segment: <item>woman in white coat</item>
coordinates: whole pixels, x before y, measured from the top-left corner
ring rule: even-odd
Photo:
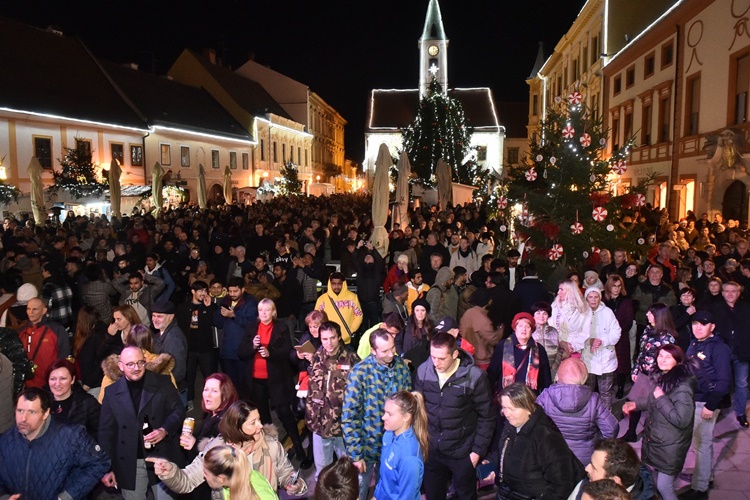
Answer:
[[[586,315],[583,330],[590,333],[581,356],[589,373],[586,383],[593,391],[597,386],[601,401],[607,408],[611,408],[614,391],[615,374],[618,364],[615,350],[615,346],[621,335],[621,328],[614,312],[601,302],[602,291],[596,287],[589,287],[585,293],[585,299],[590,308],[590,312]]]
[[[559,339],[559,347],[562,351],[562,360],[572,356],[579,359],[589,337],[589,331],[584,329],[584,323],[586,316],[590,313],[590,309],[583,296],[577,283],[571,280],[565,280],[559,284],[556,298],[552,304],[550,317],[548,323],[558,331]]]

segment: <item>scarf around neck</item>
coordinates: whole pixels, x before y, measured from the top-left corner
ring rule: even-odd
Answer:
[[[516,367],[514,350],[519,341],[514,333],[510,338],[506,339],[503,348],[502,373],[502,387],[504,388],[516,381],[516,375],[527,361],[528,366],[524,383],[533,390],[537,390],[538,386],[539,362],[539,346],[531,337],[527,343],[524,357]]]

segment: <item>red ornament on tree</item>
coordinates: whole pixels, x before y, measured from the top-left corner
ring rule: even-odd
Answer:
[[[618,175],[622,175],[626,172],[627,168],[627,163],[623,160],[618,160],[613,166],[612,168],[614,172]]]
[[[540,229],[547,239],[555,240],[559,234],[560,230],[559,226],[551,222],[546,222],[540,225]]]
[[[641,207],[645,205],[646,204],[646,200],[645,195],[638,193],[640,194],[636,194],[635,200],[634,203],[636,206]]]
[[[578,221],[576,222],[570,226],[571,230],[574,235],[578,235],[582,233],[584,228],[582,224]]]
[[[596,221],[600,222],[605,220],[608,214],[607,210],[605,208],[601,207],[597,207],[592,211],[592,216]]]
[[[547,255],[549,260],[556,261],[558,260],[562,257],[564,250],[561,244],[556,244],[552,246],[552,248],[548,251]]]
[[[508,204],[508,201],[506,197],[502,196],[498,199],[498,206],[500,209],[504,209],[507,208]]]
[[[575,106],[580,104],[582,100],[582,94],[576,91],[571,93],[568,97],[569,102],[570,104]]]
[[[571,139],[573,138],[575,134],[575,129],[570,125],[568,125],[563,129],[562,134],[565,139]]]
[[[582,147],[589,147],[591,143],[591,137],[588,133],[584,133],[580,138],[579,140]]]
[[[532,182],[536,180],[538,175],[535,169],[531,168],[533,169],[526,170],[525,177],[527,181]]]

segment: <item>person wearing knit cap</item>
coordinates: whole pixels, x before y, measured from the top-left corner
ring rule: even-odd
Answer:
[[[432,337],[435,325],[429,316],[430,308],[429,302],[425,298],[421,298],[414,301],[412,305],[412,310],[402,334],[398,335],[396,339],[396,346],[397,352],[403,356],[405,360],[410,361],[410,369],[415,370],[418,366],[429,358],[429,342]]]
[[[585,293],[585,298],[591,310],[585,315],[583,331],[589,333],[589,337],[582,352],[582,359],[588,371],[587,385],[593,390],[598,386],[598,391],[603,405],[610,409],[614,393],[615,374],[618,364],[615,348],[621,334],[621,328],[614,312],[602,303],[602,291],[595,287],[589,287]]]
[[[604,286],[597,271],[593,270],[589,270],[584,273],[584,279],[583,288],[585,289],[591,287],[596,287],[600,289],[600,290],[604,288]]]
[[[545,349],[533,339],[532,334],[536,326],[533,316],[526,312],[521,312],[515,315],[511,323],[511,327],[514,333],[500,342],[495,348],[487,371],[491,386],[495,390],[500,390],[516,382],[525,384],[537,395],[552,383],[549,360]]]
[[[9,327],[15,329],[28,319],[26,308],[28,301],[39,296],[37,288],[32,283],[27,283],[20,286],[16,292],[14,303],[4,310],[0,319],[0,327]]]

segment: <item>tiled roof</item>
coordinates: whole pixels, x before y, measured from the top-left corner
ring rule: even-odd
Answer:
[[[286,112],[259,83],[237,74],[230,69],[210,62],[209,58],[191,51],[192,54],[241,107],[254,116],[262,116],[267,113],[272,113],[278,116],[291,119]]]
[[[251,134],[239,123],[204,90],[179,83],[165,77],[160,77],[142,72],[125,66],[105,62],[101,64],[113,80],[151,125],[170,127],[245,140],[253,140]]]
[[[367,132],[373,132],[390,129],[395,130],[403,128],[409,125],[414,121],[419,103],[419,90],[392,90],[376,89],[372,91],[370,114],[367,126]],[[476,130],[484,128],[497,129],[499,125],[491,90],[487,88],[473,88],[471,89],[453,89],[448,91],[448,95],[458,100],[462,105],[468,125]]]
[[[0,107],[144,130],[148,127],[119,95],[101,70],[93,56],[79,40],[6,19],[0,17],[0,67],[4,68],[0,83]]]

